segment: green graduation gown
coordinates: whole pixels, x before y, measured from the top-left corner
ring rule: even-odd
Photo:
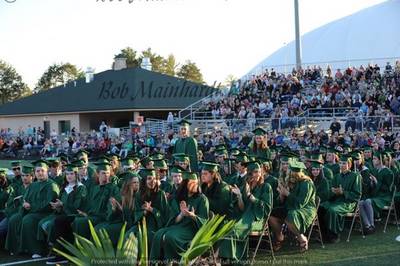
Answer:
[[[317,195],[320,199],[320,203],[321,203],[328,200],[330,195],[330,183],[327,178],[321,176],[321,175],[315,178],[314,178],[313,182],[315,186],[316,190],[316,197]]]
[[[340,173],[340,168],[339,164],[335,163],[326,163],[325,165],[324,163],[324,168],[326,167],[332,171],[333,177],[333,178],[338,174]]]
[[[37,239],[38,224],[40,220],[49,215],[52,211],[50,204],[52,202],[58,197],[59,191],[58,185],[48,178],[46,181],[37,181],[33,183],[27,188],[23,197],[26,202],[30,203],[31,207],[28,211],[21,207],[20,211],[12,216],[9,221],[7,238],[6,239],[6,247],[9,251],[14,253],[19,252],[26,252],[30,254],[44,254],[46,247],[43,242]]]
[[[188,198],[186,202],[188,207],[193,207],[195,211],[196,217],[194,218],[185,217],[178,223],[174,222],[180,211],[179,203],[175,198],[172,203],[170,219],[167,226],[157,231],[154,236],[151,248],[150,256],[150,260],[154,261],[163,259],[166,260],[179,260],[181,256],[179,254],[185,251],[196,233],[203,224],[207,221],[209,212],[209,203],[205,195],[199,194]]]
[[[219,243],[219,257],[230,259],[236,262],[242,262],[248,257],[246,244],[248,244],[247,240],[248,236],[251,231],[261,231],[265,218],[267,220],[272,209],[273,199],[273,194],[271,186],[265,182],[255,187],[251,190],[251,194],[255,197],[255,201],[253,202],[248,198],[244,198],[244,211],[242,215],[235,225],[232,232]],[[242,190],[242,196],[245,195],[244,190]]]
[[[373,209],[374,209],[374,213],[378,218],[381,210],[386,206],[390,205],[392,198],[394,178],[393,172],[387,167],[384,167],[380,169],[374,169],[373,174],[377,178],[377,183],[373,189],[372,189],[370,197]]]
[[[109,203],[110,198],[113,197],[120,202],[120,193],[119,189],[114,183],[108,183],[103,185],[96,185],[92,187],[88,194],[87,200],[84,212],[88,215],[86,216],[77,216],[72,224],[73,231],[79,235],[88,238],[90,237],[90,230],[88,222],[90,220],[94,226],[100,223],[105,221],[107,217],[107,207]]]
[[[202,184],[201,188],[203,193],[207,198],[209,202],[209,207],[210,211],[215,215],[217,214],[221,215],[225,215],[226,219],[232,219],[233,213],[233,202],[234,200],[229,185],[222,181],[215,181],[209,188],[206,184]]]
[[[332,233],[337,234],[343,230],[344,223],[344,219],[343,217],[346,213],[353,212],[356,206],[358,201],[361,197],[361,174],[349,171],[348,172],[339,174],[335,176],[331,186],[337,188],[341,185],[344,193],[341,195],[337,195],[330,191],[329,200],[321,203],[321,207],[325,209],[326,211],[323,222]]]
[[[196,139],[192,137],[187,137],[185,138],[179,138],[176,142],[174,146],[173,153],[183,153],[189,156],[190,161],[190,165],[191,171],[196,172],[198,171],[198,147]]]
[[[271,175],[269,175],[265,177],[265,182],[269,184],[271,187],[273,194],[273,205],[271,206],[279,206],[280,202],[279,192],[277,191],[278,185],[278,179],[275,177]]]
[[[156,193],[155,199],[151,203],[153,210],[151,213],[147,212],[146,214],[142,207],[144,203],[139,193],[136,196],[135,201],[134,222],[134,226],[127,231],[126,236],[130,236],[130,233],[134,233],[136,236],[139,231],[138,227],[144,217],[146,218],[147,234],[148,239],[149,247],[151,247],[152,240],[155,232],[164,227],[164,226],[168,220],[169,208],[167,200],[164,191],[160,190]]]
[[[118,242],[121,230],[124,223],[126,223],[126,231],[133,226],[134,222],[134,207],[131,210],[127,207],[123,207],[122,211],[117,208],[113,210],[110,202],[107,209],[107,221],[99,224],[95,227],[97,231],[98,230],[102,229],[106,230],[108,234],[113,245],[116,246]]]
[[[315,200],[316,192],[315,186],[311,180],[301,180],[296,183],[285,200],[285,207],[287,210],[287,215],[286,219],[289,223],[293,224],[300,233],[304,234],[311,225],[314,218],[317,213]]]
[[[4,212],[5,206],[8,201],[10,195],[13,190],[14,189],[10,186],[6,186],[8,187],[0,188],[0,212]]]
[[[53,212],[53,214],[46,217],[39,222],[38,227],[38,240],[46,240],[47,235],[47,241],[51,241],[54,237],[54,221],[57,215],[77,216],[78,214],[77,210],[84,210],[84,205],[86,201],[87,193],[86,187],[81,183],[77,184],[72,191],[68,191],[64,188],[61,192],[60,199],[63,205],[61,209]]]

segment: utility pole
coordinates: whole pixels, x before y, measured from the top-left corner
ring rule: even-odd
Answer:
[[[298,0],[294,0],[294,6],[295,24],[295,33],[296,51],[296,65],[297,69],[301,68],[301,43],[300,34],[299,15],[299,9]]]

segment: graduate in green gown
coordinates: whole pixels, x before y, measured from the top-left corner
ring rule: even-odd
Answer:
[[[273,206],[279,206],[279,200],[280,202],[279,196],[279,192],[277,191],[278,185],[278,179],[270,173],[272,173],[272,162],[270,161],[263,161],[262,164],[263,169],[264,177],[265,182],[269,184],[271,187],[273,194]]]
[[[361,196],[362,183],[360,174],[351,171],[351,157],[347,155],[342,155],[340,158],[340,173],[334,176],[334,179],[332,183],[328,201],[321,203],[318,213],[322,232],[324,238],[327,242],[334,243],[340,241],[339,234],[343,229],[344,223],[344,214],[354,211],[358,201],[360,200]]]
[[[270,157],[271,157],[269,148],[267,144],[267,140],[266,133],[267,133],[264,129],[260,128],[257,128],[253,130],[254,135],[253,140],[249,143],[248,150],[248,154],[254,156],[258,158],[270,159]]]
[[[111,165],[111,183],[113,183],[117,185],[119,185],[120,182],[118,177],[121,172],[120,167],[121,165],[120,161],[120,157],[118,154],[114,154],[114,153],[106,157]]]
[[[3,218],[0,218],[0,237],[5,237],[8,229],[8,224],[9,220],[13,215],[17,213],[21,206],[22,206],[23,200],[22,198],[24,194],[26,189],[33,181],[33,167],[23,166],[21,171],[19,171],[20,175],[20,179],[22,183],[21,188],[20,186],[16,189],[10,186],[10,192],[3,214]],[[10,237],[9,240],[13,239],[12,243],[8,243],[13,247],[9,248],[15,251],[19,246],[19,239]]]
[[[316,191],[316,196],[320,197],[320,202],[323,202],[329,199],[330,191],[330,183],[323,173],[323,169],[322,168],[323,162],[319,160],[309,160],[310,164],[310,171],[309,169],[310,177],[315,185]]]
[[[329,182],[329,186],[333,179],[333,173],[331,169],[324,165],[325,163],[323,157],[321,153],[313,153],[309,154],[309,159],[305,162],[307,169],[311,169],[311,161],[317,161],[321,162],[321,175]]]
[[[121,192],[121,202],[120,202],[114,198],[111,198],[107,211],[107,221],[96,226],[96,230],[104,229],[107,231],[114,246],[116,246],[118,241],[121,229],[124,223],[127,223],[126,228],[131,228],[134,223],[134,213],[136,204],[136,200],[139,193],[139,186],[140,180],[138,174],[130,172],[128,172],[125,177],[125,180],[122,187]]]
[[[219,255],[225,263],[226,262],[244,264],[248,257],[246,244],[248,244],[248,236],[251,231],[261,231],[272,209],[273,199],[273,193],[270,185],[264,181],[264,177],[261,166],[258,162],[254,161],[247,164],[248,173],[246,181],[241,188],[235,185],[232,189],[235,198],[234,202],[235,206],[239,211],[234,212],[235,217],[237,220],[232,232],[220,242],[219,249]]]
[[[49,158],[45,160],[48,161],[49,169],[49,178],[51,179],[61,188],[64,183],[65,177],[62,172],[62,168],[61,161],[57,158]]]
[[[4,212],[4,210],[10,194],[12,190],[12,188],[9,184],[9,182],[7,178],[7,169],[3,168],[0,168],[0,219],[2,219],[2,215]]]
[[[176,197],[176,193],[178,188],[183,180],[182,175],[183,172],[185,172],[183,169],[178,166],[172,166],[170,170],[170,177],[172,181],[172,188],[170,192],[166,192],[166,196],[170,206],[170,203],[171,205],[173,199]]]
[[[32,255],[33,258],[38,257],[46,252],[46,245],[37,239],[38,228],[38,224],[40,220],[49,215],[52,211],[50,203],[55,201],[58,197],[59,191],[58,185],[48,178],[48,166],[46,161],[41,160],[34,162],[35,174],[37,181],[28,186],[23,197],[23,203],[19,212],[11,217],[9,221],[6,245],[7,249],[14,253],[19,252],[24,252]],[[8,240],[8,238],[19,238],[19,247],[16,251],[11,244],[17,242],[14,240]]]
[[[89,175],[88,170],[89,172],[88,168],[83,160],[77,160],[72,162],[72,164],[76,166],[78,169],[78,177],[80,181],[86,188],[88,194],[90,193],[91,189],[97,185],[97,181],[96,174]]]
[[[282,230],[282,224],[285,223],[290,231],[296,236],[301,252],[308,250],[308,241],[306,236],[304,235],[306,231],[311,225],[314,218],[317,213],[315,200],[316,190],[311,178],[305,175],[303,171],[306,169],[305,164],[294,159],[289,160],[290,173],[288,184],[280,183],[278,185],[278,193],[279,191],[281,201],[284,202],[284,207],[275,212],[271,213],[269,223],[275,236],[274,250],[279,250],[282,246],[284,240],[284,236]]]
[[[110,179],[111,171],[111,166],[109,162],[105,160],[103,163],[98,162],[97,165],[98,185],[93,186],[88,193],[87,201],[84,210],[77,210],[79,215],[75,218],[72,224],[72,228],[74,232],[83,237],[90,238],[90,232],[89,225],[88,221],[90,220],[94,226],[105,221],[107,217],[107,207],[111,198],[114,198],[120,201],[120,192],[118,186],[112,183]]]
[[[385,156],[381,152],[377,151],[373,155],[373,169],[371,175],[374,185],[368,198],[364,199],[360,201],[360,214],[367,234],[373,233],[375,230],[374,219],[379,216],[380,212],[384,206],[390,205],[392,197],[393,192],[393,188],[394,174],[383,162]],[[389,162],[386,163],[389,165]]]
[[[365,165],[368,169],[372,169],[373,168],[372,159],[372,148],[370,146],[366,146],[365,148],[364,146],[363,152]]]
[[[22,166],[20,161],[12,161],[11,164],[11,168],[14,174],[14,178],[10,180],[10,184],[14,191],[19,194],[23,194],[17,192],[24,188],[23,187],[23,186],[21,178],[21,174]]]
[[[235,161],[235,165],[236,173],[233,174],[225,178],[224,180],[227,184],[232,185],[236,184],[236,185],[240,186],[244,183],[247,173],[247,164],[246,164],[249,160],[247,154],[243,152],[240,152],[240,153],[236,155]]]
[[[131,174],[133,173],[137,174],[140,160],[140,158],[136,156],[127,156],[127,157],[121,160],[121,171],[118,177],[119,178],[119,182],[118,186],[121,188],[122,188],[123,184],[125,181],[126,180],[130,180]]]
[[[152,243],[150,255],[150,259],[152,263],[159,261],[179,261],[181,256],[180,254],[186,250],[194,236],[201,226],[207,221],[209,213],[209,203],[206,196],[200,192],[198,178],[195,173],[189,173],[185,172],[183,178],[184,178],[176,194],[176,198],[172,201],[169,220],[167,226],[157,231],[154,236]]]
[[[159,186],[161,190],[165,193],[168,199],[167,192],[169,195],[172,191],[173,187],[173,181],[169,178],[168,173],[168,166],[165,160],[163,159],[158,159],[154,161],[154,166],[156,173],[157,181],[159,182]]]
[[[329,148],[327,151],[326,158],[326,162],[325,166],[329,168],[332,172],[333,176],[335,176],[340,173],[340,167],[338,163],[338,156],[337,152],[339,152],[334,148]]]
[[[233,213],[233,195],[231,192],[230,186],[223,181],[218,171],[219,165],[215,163],[211,162],[204,161],[200,163],[201,171],[201,189],[202,193],[206,196],[209,202],[209,208],[213,215],[219,214],[220,216],[225,215],[226,219],[232,219]]]
[[[67,164],[65,171],[65,179],[61,187],[60,198],[55,201],[50,203],[51,207],[53,210],[53,214],[46,217],[39,222],[38,229],[38,240],[46,240],[51,245],[55,244],[57,237],[55,234],[55,219],[59,216],[71,216],[76,217],[78,214],[78,210],[83,210],[86,203],[87,191],[85,186],[80,182],[78,174],[78,168],[72,164]]]
[[[82,149],[77,152],[75,156],[76,160],[80,160],[84,162],[84,165],[87,169],[87,174],[89,178],[95,178],[96,176],[96,172],[94,168],[89,165],[89,152],[85,150]]]
[[[145,169],[144,172],[144,176],[142,180],[141,180],[139,193],[136,196],[135,200],[134,223],[132,227],[127,231],[126,235],[129,237],[130,233],[138,234],[138,226],[142,221],[144,217],[146,219],[148,243],[150,248],[154,233],[158,230],[164,227],[168,219],[169,212],[169,208],[165,194],[159,187],[159,183],[156,176],[156,171],[153,169]]]
[[[173,153],[183,153],[187,155],[189,157],[190,161],[190,167],[191,171],[198,171],[198,147],[196,139],[190,136],[190,131],[189,131],[191,123],[186,120],[182,119],[179,123],[180,127],[179,131],[180,137],[176,142],[173,149]]]

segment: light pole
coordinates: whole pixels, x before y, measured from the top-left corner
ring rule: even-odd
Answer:
[[[299,15],[299,9],[298,0],[294,0],[294,6],[295,24],[295,33],[296,51],[296,65],[297,69],[300,69],[301,67],[301,45],[300,34]]]

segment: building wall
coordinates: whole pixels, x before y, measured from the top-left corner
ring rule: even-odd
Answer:
[[[0,128],[11,128],[12,132],[17,132],[21,129],[25,130],[29,126],[39,128],[39,127],[44,128],[44,121],[50,122],[50,131],[55,130],[59,134],[59,121],[70,121],[71,130],[74,126],[80,132],[79,114],[67,114],[59,115],[48,115],[32,116],[10,117],[0,117]]]

